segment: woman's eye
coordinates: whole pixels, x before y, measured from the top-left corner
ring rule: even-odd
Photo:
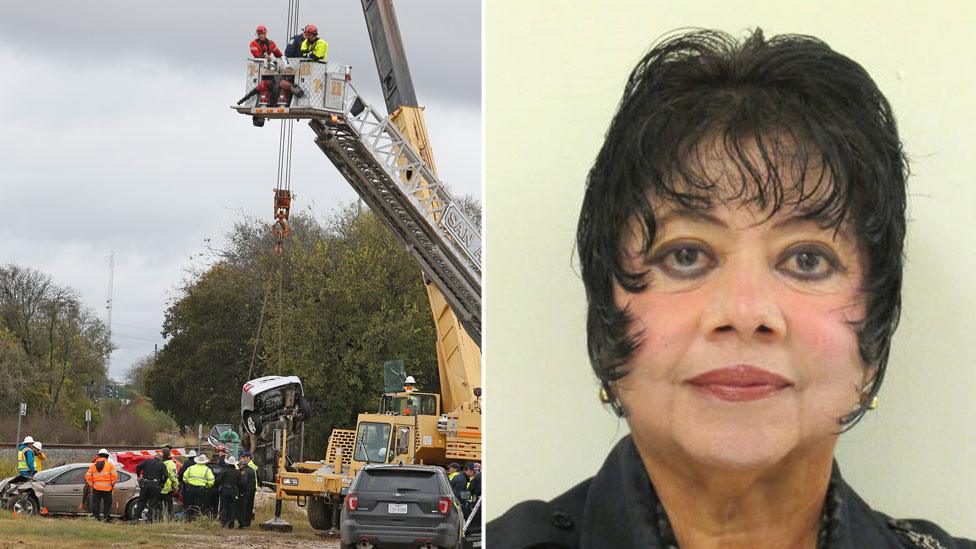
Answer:
[[[713,261],[707,252],[698,246],[686,245],[680,245],[664,251],[658,254],[654,262],[670,275],[680,278],[690,278],[698,276],[711,269]]]
[[[820,249],[800,248],[789,253],[778,265],[779,269],[796,278],[803,280],[821,280],[830,276],[839,270],[838,262],[828,253]]]

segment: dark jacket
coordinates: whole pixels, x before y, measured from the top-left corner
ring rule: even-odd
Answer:
[[[162,460],[157,457],[154,457],[136,465],[136,474],[144,479],[157,480],[161,489],[168,475],[168,471]]]
[[[463,472],[458,472],[448,479],[455,497],[459,500],[462,500],[462,492],[466,491],[467,477]]]
[[[246,466],[240,468],[240,472],[242,477],[240,487],[241,494],[252,493],[256,492],[256,473],[251,467],[244,465]]]
[[[231,495],[236,496],[240,494],[242,479],[241,473],[236,467],[226,466],[228,467],[222,468],[220,472],[215,474],[215,486],[218,488],[221,495]]]
[[[301,45],[304,39],[303,34],[299,34],[292,37],[290,43],[286,46],[285,53],[285,57],[289,57],[294,58],[301,57]]]
[[[596,476],[578,485],[548,503],[536,500],[521,503],[487,525],[487,546],[509,549],[532,548],[622,548],[671,549],[677,546],[666,517],[630,436],[617,444]],[[896,521],[871,509],[843,480],[835,464],[831,478],[825,510],[823,530],[824,542],[820,546],[832,549],[910,549],[915,548],[976,549],[976,542],[952,537],[939,527],[927,521],[913,520]]]

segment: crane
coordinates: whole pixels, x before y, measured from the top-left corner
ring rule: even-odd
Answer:
[[[351,67],[296,58],[281,66],[251,59],[247,66],[247,86],[250,91],[265,77],[289,78],[295,91],[287,104],[263,105],[248,95],[232,109],[256,119],[306,119],[315,136],[315,143],[376,215],[408,251],[421,268],[435,325],[440,394],[417,393],[410,386],[383,399],[379,412],[359,414],[356,430],[333,429],[324,460],[295,463],[286,469],[283,449],[276,484],[277,501],[292,499],[306,506],[311,526],[323,530],[336,525],[339,506],[356,472],[364,463],[401,461],[445,464],[451,461],[480,461],[482,437],[481,404],[481,297],[482,245],[480,232],[464,213],[443,182],[438,178],[421,108],[417,100],[391,0],[361,0],[388,114],[379,113],[351,84]],[[283,420],[280,437],[287,441],[287,425]],[[379,439],[381,452],[369,451]]]

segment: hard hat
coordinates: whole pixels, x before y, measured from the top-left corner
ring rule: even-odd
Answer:
[[[30,436],[26,436],[23,441],[24,444],[32,444],[34,443],[34,439]]]
[[[195,450],[193,450],[191,449],[186,455],[186,457],[194,457],[197,455]]]
[[[206,464],[209,460],[205,453],[201,453],[201,454],[197,456],[194,458],[194,462],[198,464]]]
[[[407,376],[405,380],[404,384],[409,385],[417,384],[413,376]]]
[[[256,34],[264,33],[265,35],[267,32],[267,28],[263,25],[258,25],[256,29]]]
[[[312,34],[317,34],[317,28],[314,24],[310,24],[305,27],[304,32],[306,32]]]
[[[39,441],[35,441],[33,444],[33,446],[39,450],[42,450],[42,443]]]
[[[109,451],[105,448],[101,448],[98,452],[98,455],[108,456],[109,455]]]
[[[225,462],[227,465],[234,466],[238,464],[237,460],[232,456],[230,456],[225,459]]]

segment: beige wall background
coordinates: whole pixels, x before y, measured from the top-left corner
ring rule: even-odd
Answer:
[[[488,420],[486,475],[488,520],[525,498],[550,499],[596,472],[608,450],[628,429],[597,402],[597,385],[586,360],[583,292],[573,258],[573,238],[584,181],[632,66],[655,39],[671,29],[690,26],[716,28],[738,34],[758,25],[768,34],[798,33],[815,35],[865,66],[891,102],[913,164],[903,317],[895,341],[880,408],[842,438],[837,457],[847,479],[873,507],[895,516],[928,518],[957,535],[976,537],[976,365],[973,360],[976,331],[976,86],[976,7],[968,2],[710,1],[650,1],[492,0],[487,3],[486,188],[487,228],[486,345]]]

